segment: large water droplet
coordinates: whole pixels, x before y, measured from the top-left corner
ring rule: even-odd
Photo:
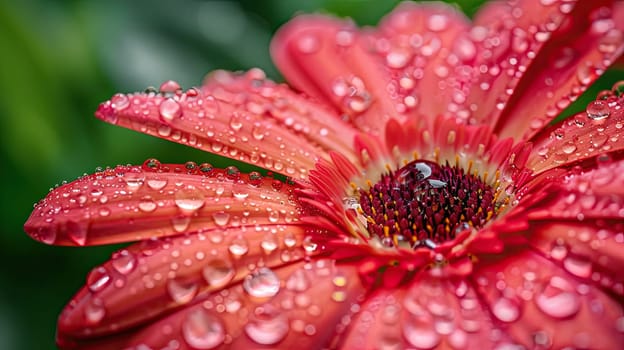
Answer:
[[[520,311],[518,305],[513,301],[507,298],[503,297],[495,301],[492,306],[492,312],[496,318],[503,322],[513,322],[517,320],[520,315]]]
[[[85,311],[85,319],[89,325],[93,325],[99,323],[104,317],[106,313],[106,310],[101,299],[93,299],[85,308],[84,313]]]
[[[222,344],[225,338],[225,330],[221,321],[216,317],[208,313],[204,310],[200,308],[190,313],[184,321],[182,325],[182,331],[183,337],[187,344],[195,349],[212,349]]]
[[[257,308],[254,313],[254,317],[245,327],[245,332],[249,338],[259,344],[266,345],[272,345],[277,343],[283,339],[287,334],[289,330],[288,319],[282,312],[270,305],[265,305],[265,306]]]
[[[168,98],[161,102],[159,108],[159,112],[162,119],[166,122],[170,122],[174,119],[180,117],[182,114],[182,109],[178,102],[171,98]]]
[[[105,267],[99,267],[92,270],[89,274],[87,278],[87,285],[90,291],[95,292],[101,291],[107,286],[111,279],[109,274]]]
[[[198,289],[197,283],[181,281],[174,279],[170,279],[167,283],[167,290],[170,296],[176,303],[181,304],[185,304],[191,301],[197,293]]]
[[[280,281],[276,274],[271,269],[263,267],[246,277],[243,283],[244,290],[251,296],[259,298],[266,298],[275,296],[280,291]]]
[[[230,214],[224,211],[217,211],[219,212],[214,212],[212,215],[214,221],[217,226],[223,227],[227,225],[229,221],[230,217]]]
[[[581,306],[579,297],[567,281],[554,275],[544,290],[535,297],[535,302],[538,308],[547,315],[557,318],[567,318],[577,313]]]
[[[139,201],[138,206],[139,210],[143,211],[144,212],[152,212],[157,208],[157,204],[152,200],[150,196],[145,196]]]
[[[231,254],[237,257],[239,257],[246,254],[249,250],[249,245],[246,239],[241,235],[234,238],[231,242],[228,248]]]
[[[208,284],[212,287],[216,288],[220,288],[226,285],[233,279],[235,275],[235,271],[233,267],[229,261],[218,258],[215,258],[206,264],[202,271],[204,278]]]
[[[133,254],[125,250],[124,250],[113,256],[111,263],[114,269],[120,273],[125,275],[129,273],[135,268],[136,260]]]
[[[432,349],[437,346],[440,342],[440,335],[433,329],[431,325],[426,322],[413,320],[406,322],[403,326],[403,334],[405,338],[410,344],[418,349]]]
[[[136,168],[132,168],[123,174],[123,178],[127,185],[128,189],[132,191],[136,191],[140,187],[143,185],[145,178],[144,172],[140,169]]]
[[[609,117],[610,113],[610,109],[605,101],[598,100],[589,103],[586,109],[587,116],[591,119],[596,120],[601,120]]]
[[[182,212],[186,214],[190,214],[196,211],[202,207],[205,203],[204,197],[201,192],[196,189],[194,185],[188,185],[181,189],[176,192],[175,197],[175,204]]]
[[[129,105],[129,99],[126,95],[122,94],[115,94],[111,99],[112,107],[118,112],[128,107]]]

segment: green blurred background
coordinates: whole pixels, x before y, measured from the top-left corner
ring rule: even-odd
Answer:
[[[3,214],[0,226],[0,349],[53,349],[56,318],[63,306],[82,284],[88,271],[108,257],[115,247],[68,248],[47,246],[34,242],[23,233],[22,226],[36,201],[45,196],[49,188],[64,180],[71,180],[98,167],[129,163],[140,164],[147,158],[155,157],[165,162],[205,161],[223,165],[232,161],[220,162],[210,155],[161,140],[105,124],[92,117],[98,104],[116,92],[129,92],[159,85],[164,80],[175,79],[184,87],[199,85],[205,73],[218,68],[237,70],[260,67],[273,79],[282,80],[269,58],[268,47],[272,33],[292,16],[301,12],[325,12],[354,18],[359,24],[375,24],[382,15],[394,7],[398,1],[361,0],[341,1],[320,0],[212,1],[16,1],[0,0],[0,179],[2,184],[0,208]],[[618,74],[611,71],[589,95],[594,96],[598,88],[609,88]],[[482,1],[459,1],[464,12],[472,15]],[[569,112],[583,108],[586,100],[574,105]]]

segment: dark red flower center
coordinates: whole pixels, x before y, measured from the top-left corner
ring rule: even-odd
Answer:
[[[497,202],[498,192],[475,174],[466,173],[463,168],[457,166],[443,165],[424,160],[416,160],[393,172],[382,176],[380,181],[370,187],[369,191],[360,190],[360,206],[365,217],[370,234],[379,237],[385,246],[408,246],[414,248],[423,247],[434,248],[438,245],[455,238],[457,234],[467,229],[480,227],[496,215],[501,205]]]

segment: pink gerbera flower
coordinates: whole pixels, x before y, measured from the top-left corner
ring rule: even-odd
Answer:
[[[624,5],[607,1],[521,1],[486,5],[472,24],[452,7],[441,4],[402,3],[375,28],[359,29],[349,21],[317,15],[297,17],[281,29],[270,46],[275,62],[295,89],[271,81],[257,68],[244,73],[213,72],[200,87],[184,91],[174,81],[164,82],[159,91],[115,95],[100,106],[95,116],[105,121],[262,167],[270,173],[242,173],[236,168],[217,169],[208,164],[163,164],[153,158],[138,166],[117,166],[56,188],[36,206],[24,229],[34,238],[52,245],[92,245],[137,241],[88,274],[86,286],[72,299],[59,318],[57,343],[63,348],[107,349],[320,348],[359,349],[620,349],[624,347],[624,136],[624,84],[604,92],[581,113],[559,123],[552,120],[624,51]],[[285,182],[270,172],[290,177]]]

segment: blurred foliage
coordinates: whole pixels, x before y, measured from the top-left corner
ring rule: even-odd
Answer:
[[[0,151],[2,194],[0,209],[4,214],[0,229],[0,349],[53,349],[56,318],[63,306],[82,284],[89,269],[106,259],[114,247],[74,248],[48,247],[30,240],[21,230],[34,202],[45,196],[49,187],[64,180],[69,181],[98,167],[129,163],[140,164],[147,158],[156,157],[166,162],[207,161],[222,165],[232,162],[219,160],[205,153],[105,124],[91,117],[97,105],[115,92],[141,90],[150,85],[157,86],[164,80],[174,79],[186,87],[200,84],[204,74],[215,69],[241,70],[259,66],[275,79],[280,77],[269,58],[268,47],[272,33],[296,13],[319,12],[353,17],[359,24],[373,25],[399,1],[358,0],[336,1],[332,0],[200,1],[61,1],[27,0],[11,2],[0,1],[0,135]],[[481,1],[460,2],[460,7],[469,15],[473,15]],[[615,79],[615,73],[601,79],[600,88],[609,87]],[[587,103],[587,98],[571,108],[577,110]]]

